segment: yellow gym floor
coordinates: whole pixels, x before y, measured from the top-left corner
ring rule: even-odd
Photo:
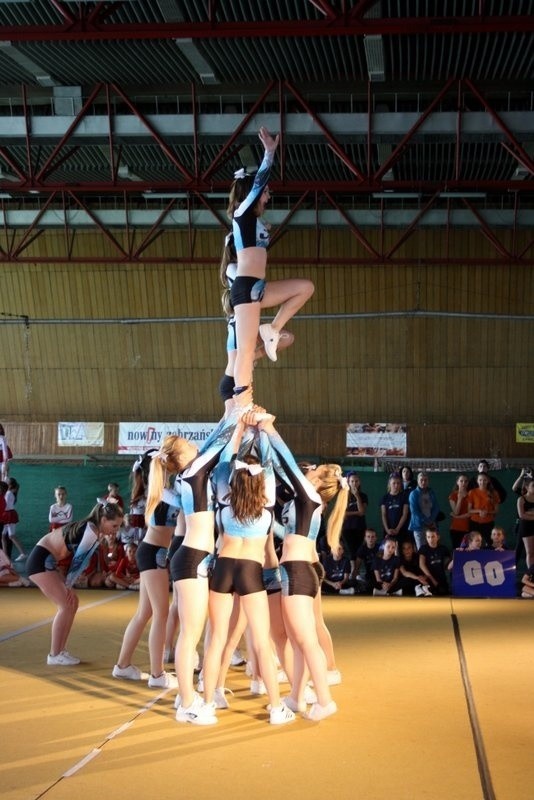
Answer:
[[[534,639],[532,632],[534,605],[527,600],[335,597],[324,598],[325,615],[334,640],[342,684],[331,689],[340,711],[320,724],[300,719],[281,728],[268,724],[264,698],[252,697],[243,667],[230,671],[231,709],[218,712],[219,724],[207,727],[178,724],[174,718],[174,691],[157,693],[142,682],[119,681],[110,677],[125,627],[138,602],[134,592],[79,591],[81,601],[68,649],[83,659],[78,667],[46,667],[53,607],[36,589],[2,589],[0,626],[1,730],[0,794],[3,800],[161,799],[200,800],[427,800],[532,800],[534,790],[530,767],[534,746]],[[144,639],[134,662],[145,670],[149,663]]]

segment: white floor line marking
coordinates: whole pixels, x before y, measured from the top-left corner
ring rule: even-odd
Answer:
[[[139,716],[152,708],[158,700],[164,697],[172,689],[166,689],[138,710],[131,719],[117,728],[105,737],[106,741],[109,741],[113,739],[130,728]]]
[[[98,748],[94,748],[92,752],[87,755],[83,758],[67,771],[63,773],[62,777],[66,778],[70,777],[85,766],[89,762],[95,758],[102,751]]]
[[[7,633],[0,636],[0,643],[9,640],[18,636],[49,624],[53,621],[54,617],[50,617],[46,619]],[[122,592],[109,597],[79,607],[77,612],[78,614],[82,612],[112,601],[117,600],[124,596]]]

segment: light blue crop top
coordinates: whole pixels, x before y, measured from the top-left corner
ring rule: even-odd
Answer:
[[[228,501],[228,497],[230,490],[230,483],[233,473],[235,456],[230,445],[224,450],[214,474],[214,484],[218,507],[217,516],[217,523],[221,531],[230,536],[252,539],[267,536],[273,523],[274,516],[273,512],[275,500],[275,478],[272,463],[271,450],[268,438],[265,433],[255,430],[253,444],[264,470],[266,503],[259,517],[251,521],[243,522],[236,520],[233,511]],[[244,438],[236,458],[241,458],[251,451],[250,441]]]
[[[320,495],[298,467],[293,455],[286,444],[277,432],[269,435],[269,439],[273,453],[273,460],[275,472],[280,467],[279,473],[284,481],[289,481],[295,493],[295,497],[284,507],[282,517],[286,534],[296,534],[315,541],[319,533],[322,513],[322,501]]]
[[[185,516],[204,511],[213,511],[215,507],[215,500],[210,481],[210,474],[218,462],[224,449],[230,440],[234,431],[236,423],[236,417],[231,416],[227,419],[223,419],[204,444],[194,460],[177,478],[175,484],[175,492],[181,496],[181,506]]]

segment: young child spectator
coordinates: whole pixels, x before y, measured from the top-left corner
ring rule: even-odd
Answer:
[[[348,594],[355,594],[355,589],[353,585],[350,585],[349,577],[351,572],[351,566],[350,561],[345,555],[343,546],[341,545],[334,553],[330,552],[326,555],[323,564],[325,571],[325,575],[321,584],[321,589],[322,593],[327,595]]]
[[[373,595],[401,595],[402,591],[400,587],[399,579],[400,573],[400,558],[395,555],[396,551],[396,542],[391,539],[387,539],[384,543],[382,555],[378,554],[374,557],[373,567],[376,586],[373,590]]]
[[[123,498],[119,493],[119,485],[111,481],[108,485],[108,490],[106,494],[101,498],[97,498],[97,502],[102,503],[117,503],[124,511],[125,507]]]
[[[400,585],[403,596],[432,596],[429,586],[429,580],[420,567],[420,561],[419,556],[415,549],[414,544],[410,541],[406,541],[401,544],[400,565]]]
[[[364,536],[364,541],[358,551],[354,569],[350,577],[359,583],[361,593],[371,594],[375,584],[373,564],[375,558],[379,551],[379,547],[377,533],[372,529],[367,529]],[[363,575],[360,574],[363,567]]]
[[[55,502],[50,506],[49,515],[50,531],[60,528],[64,525],[73,521],[73,508],[71,504],[67,502],[67,489],[63,486],[57,486],[54,490]]]
[[[105,556],[107,568],[107,572],[110,573],[115,571],[119,563],[125,556],[125,545],[121,537],[122,525],[117,535],[111,535],[103,538],[102,545],[105,551]],[[130,542],[126,542],[128,545]]]
[[[493,550],[499,551],[503,551],[507,550],[506,543],[506,537],[504,529],[501,527],[494,527],[491,532],[491,545]]]
[[[26,587],[30,586],[30,582],[27,578],[23,577],[18,574],[6,553],[2,550],[0,550],[0,586],[5,586],[11,588],[15,588],[24,586]]]
[[[119,562],[115,571],[110,573],[106,579],[106,585],[110,588],[139,590],[140,582],[140,574],[136,559],[137,545],[130,543],[125,547],[125,556]]]
[[[130,520],[131,518],[129,514],[125,514],[122,525],[121,526],[117,538],[121,542],[124,547],[128,544],[133,543],[137,545],[139,544],[143,537],[139,538],[139,534],[140,530],[139,526],[132,526]],[[145,528],[142,529],[144,535]]]
[[[27,557],[22,546],[16,536],[17,524],[19,520],[18,514],[15,507],[19,489],[19,485],[15,478],[8,478],[7,483],[7,490],[4,497],[5,501],[5,508],[1,520],[4,524],[2,534],[3,548],[6,553],[10,554],[12,545],[16,547],[19,552],[19,556],[15,559],[17,562],[24,561]]]
[[[464,551],[472,551],[484,549],[484,540],[482,534],[478,531],[470,531],[464,538],[464,545],[456,549]],[[452,557],[448,565],[448,571],[453,571],[454,551]]]
[[[447,570],[451,556],[447,547],[441,544],[439,534],[436,529],[428,528],[425,533],[426,542],[419,550],[419,560],[420,568],[429,580],[429,584],[432,594],[437,595],[450,595],[450,589],[447,574]]]

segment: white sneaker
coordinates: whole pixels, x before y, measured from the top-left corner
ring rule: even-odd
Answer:
[[[277,681],[279,684],[282,683],[289,683],[289,681],[286,673],[283,669],[279,669],[277,673]]]
[[[80,664],[80,659],[76,657],[69,654],[68,651],[65,650],[54,656],[50,654],[47,657],[47,665],[52,666],[72,666]]]
[[[338,685],[342,683],[342,678],[341,674],[339,670],[335,669],[336,670],[327,670],[327,684],[330,686]]]
[[[317,697],[315,692],[313,688],[308,684],[304,688],[303,696],[304,702],[309,705],[313,704],[317,702]]]
[[[269,723],[275,725],[280,725],[295,721],[295,714],[283,700],[280,705],[280,706],[270,709],[270,716]]]
[[[433,595],[428,586],[427,585],[423,585],[422,587],[423,591],[423,595],[428,597],[432,597]]]
[[[235,667],[243,665],[246,661],[246,660],[238,649],[236,649],[233,654],[231,659],[230,666]]]
[[[18,557],[13,560],[16,562],[21,562],[26,560],[27,559],[27,555],[23,553],[21,553]]]
[[[148,681],[148,687],[153,688],[174,689],[178,687],[178,683],[177,678],[164,671],[161,675],[156,677],[152,675],[149,676]]]
[[[330,701],[326,706],[322,706],[318,703],[313,704],[308,712],[303,716],[307,719],[313,721],[319,721],[337,712],[337,706],[334,701]]]
[[[340,595],[354,595],[355,593],[355,589],[354,587],[350,587],[345,589],[340,589],[339,592]]]
[[[424,589],[423,585],[419,584],[415,586],[415,593],[416,597],[420,597],[425,595]]]
[[[245,673],[247,677],[252,677],[253,674],[251,662],[247,660],[245,668]]]
[[[306,709],[306,702],[297,703],[291,696],[286,696],[282,698],[283,703],[291,710],[295,713],[305,713]]]
[[[198,676],[197,687],[197,691],[201,693],[204,691],[203,671],[201,670]]]
[[[216,709],[225,709],[229,708],[229,704],[225,696],[226,693],[233,695],[232,691],[225,687],[219,687],[215,689],[213,700],[215,704]]]
[[[142,680],[144,676],[141,670],[137,667],[133,665],[129,665],[123,668],[116,664],[113,668],[112,672],[112,676],[116,678],[120,678],[130,680]]]
[[[199,695],[195,695],[193,702],[189,707],[185,708],[179,704],[176,713],[176,721],[182,723],[189,723],[199,725],[209,725],[216,724],[218,720],[215,714],[215,703],[206,704]]]
[[[277,349],[280,333],[273,329],[271,324],[264,324],[259,326],[259,334],[264,344],[265,351],[268,358],[274,362],[277,361]]]
[[[266,695],[267,691],[264,683],[261,679],[259,680],[255,680],[251,680],[250,689],[251,694],[256,695]]]

